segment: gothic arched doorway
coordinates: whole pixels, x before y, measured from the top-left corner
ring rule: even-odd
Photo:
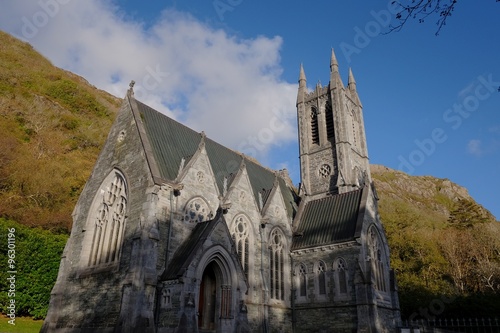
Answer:
[[[227,274],[224,274],[223,267],[221,267],[219,261],[216,259],[210,262],[203,271],[199,292],[198,301],[198,327],[200,332],[219,332],[221,327],[228,324],[227,320],[231,320],[232,316],[231,312],[232,306],[232,289]]]
[[[220,287],[220,270],[215,262],[211,262],[204,270],[200,286],[198,309],[198,326],[200,330],[207,331],[215,331],[216,327],[216,317],[218,302],[217,292]]]

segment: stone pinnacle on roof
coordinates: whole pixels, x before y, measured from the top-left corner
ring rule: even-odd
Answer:
[[[306,77],[305,74],[302,63],[300,66],[299,83],[299,85],[305,85],[306,81]]]
[[[353,75],[352,70],[353,69],[349,68],[348,86],[348,87],[354,89],[355,91],[356,87],[356,82]]]
[[[332,88],[337,88],[342,89],[344,88],[338,69],[338,62],[336,58],[334,50],[332,48],[330,64],[330,84]]]
[[[349,68],[348,87],[351,93],[351,95],[354,99],[355,103],[360,106],[362,106],[361,102],[358,95],[356,87],[356,82],[351,68]]]
[[[330,68],[331,72],[336,71],[338,71],[338,62],[335,55],[335,53],[333,47],[331,51],[331,55]]]

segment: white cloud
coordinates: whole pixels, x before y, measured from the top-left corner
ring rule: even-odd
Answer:
[[[281,81],[280,50],[282,42],[280,37],[259,37],[252,39],[240,39],[198,21],[190,15],[172,10],[165,10],[158,21],[148,28],[138,22],[130,21],[113,3],[94,0],[81,1],[67,0],[42,0],[38,2],[26,1],[9,1],[4,3],[0,16],[0,28],[26,40],[55,64],[83,76],[91,83],[120,97],[124,95],[129,83],[132,79],[136,81],[135,89],[137,98],[200,131],[204,130],[208,136],[226,145],[262,159],[272,146],[296,140],[295,109],[296,85]]]
[[[467,149],[468,153],[469,153],[476,156],[481,156],[483,153],[481,141],[477,139],[473,139],[469,141],[467,145]]]

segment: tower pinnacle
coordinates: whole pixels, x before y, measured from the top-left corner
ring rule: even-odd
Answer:
[[[338,62],[335,55],[334,49],[332,47],[331,53],[330,70],[331,72],[338,71]]]
[[[352,70],[353,69],[349,68],[348,85],[348,87],[354,90],[356,89],[356,83],[353,75]]]
[[[300,67],[299,82],[299,86],[300,86],[304,85],[305,87],[306,82],[306,78],[305,74],[302,63]]]
[[[299,81],[299,85],[297,97],[297,102],[296,100],[297,105],[305,100],[304,99],[304,98],[307,92],[306,82],[306,78],[305,74],[302,63],[300,67]]]
[[[334,50],[333,51],[333,47],[331,51],[330,70],[330,84],[332,88],[338,88],[343,89],[344,87],[341,79],[340,76],[338,68],[338,62],[336,58]]]
[[[349,90],[354,101],[358,106],[362,107],[361,102],[358,95],[356,87],[356,82],[353,74],[351,68],[349,68],[348,87]]]

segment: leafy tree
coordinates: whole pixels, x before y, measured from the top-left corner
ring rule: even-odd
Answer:
[[[460,199],[456,204],[455,208],[451,211],[448,219],[448,223],[452,226],[456,228],[470,228],[477,224],[482,223],[488,222],[489,220],[485,213],[479,205],[471,200],[467,199]]]
[[[56,280],[62,252],[68,237],[64,235],[55,235],[48,231],[37,228],[29,228],[16,222],[0,218],[0,259],[1,263],[7,263],[8,235],[8,230],[14,228],[15,250],[15,285],[16,316],[31,316],[35,319],[45,318],[47,312],[51,290]],[[5,269],[0,272],[0,287],[2,291],[9,290],[8,282],[9,272]],[[0,311],[5,314],[10,300],[8,292],[1,292],[0,297]]]

